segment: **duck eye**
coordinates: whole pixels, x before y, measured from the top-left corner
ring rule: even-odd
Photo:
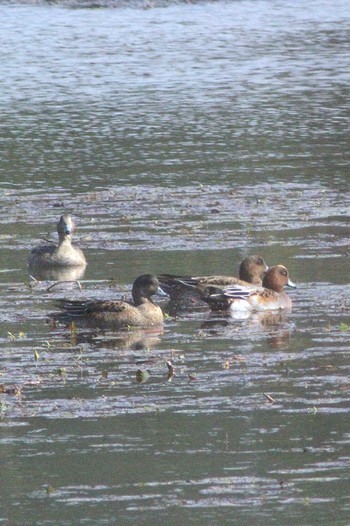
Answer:
[[[281,269],[281,275],[286,276],[287,276],[287,271],[283,269],[282,271]]]

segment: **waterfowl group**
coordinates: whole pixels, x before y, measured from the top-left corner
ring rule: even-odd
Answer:
[[[235,312],[259,311],[272,310],[287,310],[291,308],[292,304],[291,300],[284,290],[285,286],[294,288],[297,286],[289,279],[289,273],[286,267],[282,265],[276,265],[267,270],[263,279],[262,287],[257,287],[237,285],[226,287],[219,292],[210,293],[203,297],[213,311],[224,310],[229,310]]]
[[[59,300],[58,305],[71,317],[79,317],[97,323],[111,323],[116,327],[149,327],[163,324],[163,313],[161,307],[153,302],[153,295],[169,296],[170,301],[194,300],[206,303],[212,311],[243,312],[274,310],[290,310],[292,302],[284,290],[284,286],[295,287],[294,283],[290,280],[287,268],[281,264],[269,268],[261,256],[254,255],[244,258],[239,268],[239,277],[220,275],[197,276],[162,274],[156,276],[149,274],[140,275],[135,281],[132,288],[132,301],[118,300],[114,301],[94,300]],[[29,255],[28,264],[30,269],[37,268],[42,270],[59,269],[80,269],[84,272],[87,262],[82,250],[72,244],[72,234],[74,230],[74,224],[70,215],[62,215],[56,227],[59,239],[58,245],[52,244],[41,245],[33,249]]]
[[[252,285],[262,286],[262,277],[269,267],[261,256],[253,255],[243,259],[239,268],[239,278],[231,276],[214,275],[208,276],[185,276],[166,274],[158,275],[159,281],[164,291],[169,295],[171,299],[176,300],[187,298],[193,301],[200,299],[207,295],[208,288],[215,288],[222,289],[229,286],[240,286],[244,287]]]

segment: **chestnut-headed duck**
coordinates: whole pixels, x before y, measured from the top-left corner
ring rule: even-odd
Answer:
[[[113,324],[114,327],[125,327],[130,326],[147,327],[159,325],[163,324],[163,313],[161,308],[152,302],[151,298],[153,295],[166,296],[166,293],[160,288],[159,283],[156,277],[149,274],[138,276],[133,285],[132,292],[133,303],[122,300],[112,301],[114,300],[88,300],[84,301],[78,300],[60,300],[57,302],[58,306],[71,316],[81,316],[86,319],[95,322],[105,322]]]
[[[186,295],[190,295],[190,299],[195,300],[201,299],[206,293],[208,287],[212,287],[220,289],[228,286],[235,285],[243,287],[253,285],[262,286],[262,275],[267,271],[268,267],[266,263],[262,257],[257,255],[253,255],[243,259],[239,268],[239,278],[235,277],[218,275],[206,276],[186,276],[163,274],[158,276],[159,281],[164,291],[169,295],[171,299],[180,299]]]
[[[74,223],[70,215],[62,215],[57,225],[57,231],[59,238],[58,247],[54,244],[45,245],[41,245],[33,249],[32,250],[29,256],[28,263],[30,267],[35,267],[44,269],[58,267],[85,267],[87,263],[82,250],[72,245],[71,241],[73,232],[75,227]]]
[[[289,273],[286,267],[282,265],[276,265],[268,269],[263,278],[263,287],[251,287],[253,286],[243,287],[237,285],[226,287],[219,293],[210,294],[210,288],[207,289],[208,295],[203,298],[209,305],[212,311],[225,310],[229,310],[233,312],[242,312],[272,310],[287,310],[291,308],[292,304],[291,300],[287,294],[283,290],[285,286],[296,288],[296,285],[289,279]]]

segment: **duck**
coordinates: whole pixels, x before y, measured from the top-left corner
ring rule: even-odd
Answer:
[[[264,275],[262,283],[262,287],[235,285],[223,288],[222,291],[213,293],[209,287],[207,290],[207,295],[202,298],[209,306],[212,311],[248,312],[255,311],[278,310],[290,310],[292,306],[292,301],[284,290],[285,286],[296,288],[296,286],[290,279],[288,269],[283,265],[276,265],[269,268]]]
[[[219,275],[203,276],[186,276],[167,274],[158,275],[158,279],[164,291],[169,295],[172,300],[185,300],[186,295],[191,297],[189,299],[193,302],[207,295],[208,286],[212,290],[216,288],[221,289],[225,287],[235,285],[245,287],[253,285],[258,286],[262,286],[262,275],[269,269],[264,259],[258,255],[252,255],[243,259],[239,268],[239,278],[230,276]]]
[[[129,302],[124,300],[88,300],[84,301],[78,300],[58,300],[57,305],[72,317],[78,316],[93,322],[105,322],[113,324],[114,327],[147,327],[163,325],[163,312],[160,306],[156,305],[151,299],[152,295],[167,296],[160,286],[157,277],[148,273],[140,276],[134,281],[132,289],[132,296],[133,302]]]
[[[59,239],[58,247],[53,244],[47,244],[36,247],[31,251],[28,260],[29,267],[45,269],[64,267],[85,267],[87,264],[86,259],[82,250],[72,244],[72,236],[75,226],[70,214],[66,215],[62,215],[57,225],[57,231]]]

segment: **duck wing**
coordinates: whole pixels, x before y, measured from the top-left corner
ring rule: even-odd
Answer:
[[[228,310],[231,304],[236,300],[248,300],[249,297],[257,293],[263,289],[252,286],[248,284],[248,286],[233,285],[224,288],[220,290],[216,290],[216,286],[210,285],[206,290],[207,294],[203,296],[203,300],[207,303],[212,311]]]
[[[167,291],[181,288],[196,289],[206,296],[208,293],[207,288],[212,287],[217,289],[221,289],[226,287],[235,285],[244,287],[250,285],[250,284],[237,278],[229,276],[186,276],[167,274],[163,274],[157,277],[162,286]]]
[[[109,312],[118,313],[124,312],[132,307],[132,305],[125,301],[115,301],[111,300],[107,301],[96,300],[90,302],[85,311],[86,314],[95,313]]]
[[[109,312],[123,312],[132,306],[125,301],[114,301],[92,300],[81,301],[81,300],[64,300],[57,300],[56,303],[57,306],[68,314],[74,316],[79,316],[96,313]]]

